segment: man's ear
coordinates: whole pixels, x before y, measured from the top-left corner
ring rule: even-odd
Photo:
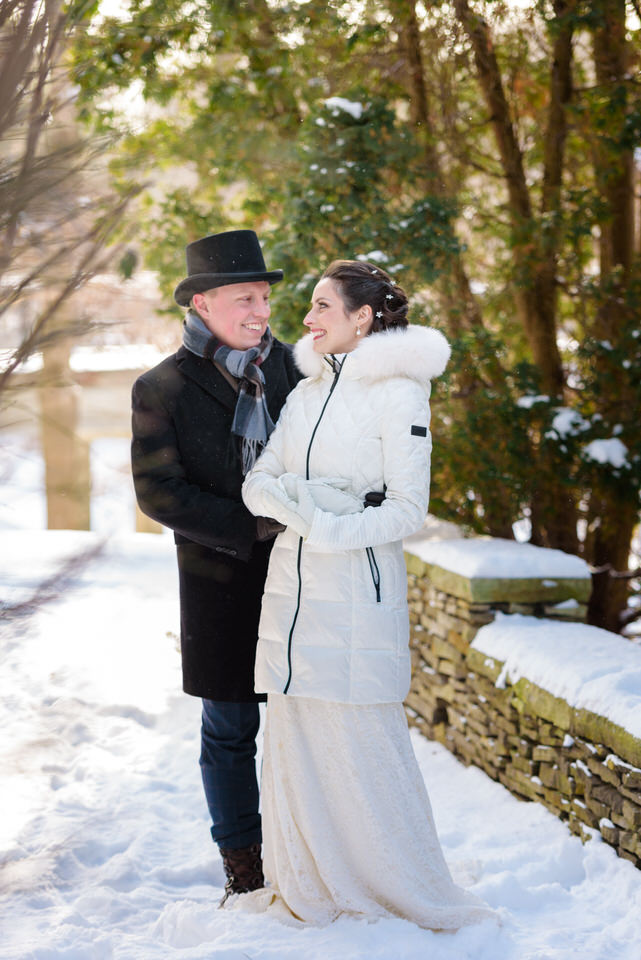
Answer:
[[[192,297],[192,302],[195,309],[199,314],[203,314],[207,315],[208,311],[208,307],[206,299],[202,293],[194,293]]]

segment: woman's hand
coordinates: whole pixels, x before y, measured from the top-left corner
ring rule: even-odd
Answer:
[[[349,486],[349,481],[339,477],[325,477],[308,480],[294,473],[283,473],[279,477],[271,479],[262,485],[260,493],[260,508],[264,516],[269,516],[293,530],[300,536],[307,539],[317,511],[336,516],[359,513],[365,508],[362,500],[345,488]]]
[[[325,512],[338,516],[360,512],[365,508],[359,497],[345,489],[350,486],[350,481],[339,477],[323,477],[307,480],[299,476],[289,473],[281,476],[280,481],[283,490],[291,500],[301,504],[306,520],[310,512],[310,499],[316,507]]]

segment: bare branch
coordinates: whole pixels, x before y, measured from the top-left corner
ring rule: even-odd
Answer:
[[[50,283],[54,268],[60,263],[69,263],[74,252],[93,240],[99,240],[97,250],[104,243],[117,224],[130,200],[139,193],[142,187],[138,187],[129,192],[107,215],[107,222],[113,221],[112,227],[106,231],[99,220],[89,232],[79,231],[77,237],[66,242],[54,244],[54,250],[50,255],[38,260],[35,266],[14,287],[9,287],[4,295],[0,287],[0,316],[22,299],[41,278]],[[57,231],[66,224],[77,221],[78,212],[74,210],[60,218],[53,227]],[[92,210],[97,210],[102,204],[102,200],[97,200],[82,212],[89,215]]]
[[[104,269],[117,252],[117,247],[107,249],[131,199],[143,188],[139,187],[122,196],[107,194],[101,184],[105,143],[79,135],[75,120],[74,96],[66,73],[64,52],[76,26],[62,0],[12,0],[1,8],[4,26],[0,41],[4,57],[0,65],[0,134],[10,146],[0,159],[0,305],[0,318],[33,296],[29,330],[0,374],[0,395],[9,388],[14,372],[30,355],[61,338],[97,326],[89,317],[65,318],[64,328],[59,318],[61,309],[79,288]],[[93,199],[83,199],[84,189]]]
[[[14,126],[18,125],[23,143],[15,167],[14,198],[8,209],[0,255],[0,274],[3,264],[10,262],[22,209],[20,202],[24,186],[28,181],[36,159],[39,143],[48,122],[52,104],[45,101],[45,90],[53,81],[53,69],[61,54],[67,22],[58,3],[40,5],[36,8],[35,0],[23,0],[15,4],[12,30],[8,27],[1,41],[6,55],[0,73],[0,136],[5,137]]]
[[[67,326],[64,331],[52,331],[50,328],[60,308],[73,294],[76,290],[104,268],[106,264],[115,254],[114,250],[107,251],[101,259],[97,259],[103,250],[132,197],[140,192],[142,186],[128,193],[109,214],[95,224],[88,237],[83,237],[74,247],[83,247],[84,251],[77,266],[62,286],[53,300],[36,319],[29,333],[14,352],[7,365],[0,375],[0,397],[6,388],[12,375],[20,364],[46,343],[52,337],[68,336],[71,332]],[[64,248],[65,256],[73,248]],[[59,250],[53,256],[58,260]]]

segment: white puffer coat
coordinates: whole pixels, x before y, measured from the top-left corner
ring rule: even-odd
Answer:
[[[403,701],[410,683],[409,634],[406,573],[401,540],[421,528],[428,509],[431,446],[429,402],[430,379],[443,372],[451,351],[444,337],[438,330],[415,326],[372,334],[332,366],[332,359],[315,353],[310,334],[296,344],[295,361],[306,377],[290,394],[268,445],[243,485],[243,499],[253,514],[275,517],[289,527],[277,537],[271,556],[260,620],[255,679],[256,692],[281,693],[357,704]],[[382,505],[364,507],[366,493],[386,490]],[[308,509],[294,497],[305,478],[303,494]]]

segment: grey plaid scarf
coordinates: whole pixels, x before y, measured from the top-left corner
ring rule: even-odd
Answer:
[[[265,399],[265,379],[260,367],[269,354],[272,346],[273,337],[268,326],[259,345],[244,351],[233,349],[222,343],[213,335],[196,312],[189,309],[183,325],[183,343],[186,349],[199,356],[224,366],[230,374],[240,380],[238,396],[231,432],[240,440],[240,450],[243,474],[249,473],[275,426],[270,416]]]

